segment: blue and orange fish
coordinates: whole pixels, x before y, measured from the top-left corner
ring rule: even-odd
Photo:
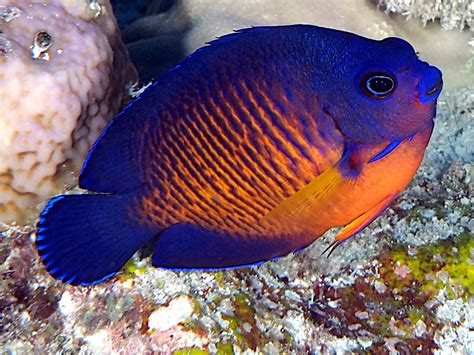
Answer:
[[[442,87],[441,71],[418,59],[413,48],[404,40],[393,38],[375,41],[342,31],[305,25],[243,29],[216,40],[193,54],[171,70],[113,120],[91,150],[79,178],[80,187],[89,190],[90,194],[58,196],[49,201],[38,222],[36,245],[47,270],[56,278],[75,285],[95,284],[115,274],[139,248],[156,238],[152,261],[154,266],[177,270],[198,269],[217,269],[257,264],[305,247],[333,227],[346,226],[336,238],[337,244],[365,228],[393,201],[412,179],[421,162],[433,128],[437,99]]]

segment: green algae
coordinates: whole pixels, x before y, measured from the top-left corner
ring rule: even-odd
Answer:
[[[249,298],[244,293],[236,293],[231,296],[224,298],[221,297],[209,300],[206,305],[212,313],[220,313],[220,306],[222,301],[227,300],[232,300],[232,306],[233,310],[232,315],[220,314],[224,323],[215,323],[212,329],[209,329],[201,323],[200,318],[204,315],[203,310],[203,306],[195,300],[194,303],[194,319],[182,323],[183,327],[188,330],[207,333],[212,332],[218,334],[227,334],[229,341],[216,344],[217,354],[223,355],[234,354],[234,346],[244,349],[251,349],[255,350],[265,345],[269,340],[262,335],[256,324],[256,316],[255,311]]]
[[[453,299],[458,297],[467,298],[474,296],[474,265],[471,252],[474,248],[474,238],[469,232],[465,232],[456,237],[436,244],[419,247],[414,255],[409,255],[407,248],[401,245],[396,246],[392,254],[392,258],[398,266],[403,265],[407,265],[414,281],[422,284],[421,291],[428,293],[433,293],[445,288],[449,298]],[[439,277],[444,274],[449,275],[449,279]]]
[[[223,316],[222,318],[229,323],[228,327],[235,339],[237,344],[242,346],[244,348],[250,348],[255,351],[258,346],[262,346],[268,342],[268,341],[261,333],[257,326],[255,318],[255,312],[249,299],[245,294],[239,293],[234,298],[234,302],[235,316]]]
[[[138,266],[135,262],[133,258],[126,263],[122,269],[123,273],[119,275],[120,279],[124,280],[125,281],[131,279],[132,279],[137,276],[140,276],[144,274],[146,270],[146,267],[142,266]]]
[[[419,309],[414,307],[408,310],[408,317],[410,320],[411,324],[416,324],[417,322],[421,320],[424,321],[426,317],[425,318],[425,314]]]
[[[406,216],[405,217],[410,221],[422,221],[424,218],[421,213],[422,210],[424,210],[420,207],[414,207],[406,212]]]
[[[448,214],[448,210],[444,207],[440,207],[436,205],[429,205],[422,207],[415,207],[405,211],[401,212],[404,217],[409,221],[415,221],[422,222],[426,220],[432,218],[424,215],[424,211],[428,209],[433,211],[435,217],[439,220],[445,219]],[[465,211],[466,207],[462,205],[458,207],[464,211]]]
[[[216,350],[216,355],[234,355],[235,352],[234,351],[232,344],[229,342],[225,343],[222,343],[216,344],[217,352]]]
[[[217,283],[219,287],[223,287],[223,278],[224,280],[223,272],[219,271],[220,272],[216,272],[214,276],[215,280]]]
[[[375,340],[369,351],[376,352],[382,349],[383,339],[391,338],[396,339],[409,348],[429,352],[436,348],[434,337],[437,331],[442,328],[443,322],[437,319],[436,308],[441,305],[437,298],[440,294],[445,294],[447,299],[468,299],[474,295],[474,237],[466,232],[454,238],[433,244],[411,249],[405,245],[397,244],[390,250],[384,252],[361,273],[356,275],[352,284],[341,287],[339,282],[333,283],[324,277],[315,287],[315,293],[318,297],[310,309],[314,322],[323,326],[332,334],[339,337],[353,337],[371,335]],[[336,282],[339,276],[332,276]]]

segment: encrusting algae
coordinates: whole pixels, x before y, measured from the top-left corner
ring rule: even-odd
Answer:
[[[350,284],[342,286],[336,282],[341,276],[320,279],[315,288],[316,299],[310,309],[314,321],[322,326],[337,337],[365,337],[371,340],[372,344],[367,350],[380,352],[385,347],[387,338],[397,339],[400,349],[416,349],[424,351],[431,351],[438,348],[434,340],[435,334],[446,324],[436,318],[437,310],[443,305],[443,301],[461,299],[467,302],[471,301],[474,294],[474,237],[466,232],[456,238],[442,241],[436,244],[409,249],[406,245],[396,244],[391,251],[384,252],[375,260],[370,263],[368,268],[354,274],[350,269],[345,272],[355,276]]]
[[[459,236],[430,245],[415,247],[397,244],[377,257],[342,269],[337,273],[319,276],[303,267],[309,252],[283,259],[255,269],[209,273],[177,273],[151,268],[149,259],[134,258],[114,280],[88,289],[81,289],[65,285],[48,277],[36,258],[30,236],[31,229],[8,229],[0,245],[2,286],[1,293],[1,340],[6,349],[30,351],[34,349],[71,350],[87,349],[93,353],[105,345],[117,351],[156,351],[164,349],[229,354],[247,349],[289,351],[308,349],[335,349],[379,351],[389,348],[435,350],[447,341],[461,349],[469,344],[468,311],[473,305],[473,264],[474,242],[472,234],[465,232]],[[150,314],[184,296],[193,308],[188,318],[176,324],[157,325],[161,329],[171,326],[167,331],[158,330],[156,324],[151,324]],[[452,339],[451,327],[458,329],[455,334],[465,337]],[[31,337],[32,329],[36,335]]]

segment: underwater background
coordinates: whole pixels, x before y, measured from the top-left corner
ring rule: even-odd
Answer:
[[[474,145],[474,5],[472,1],[341,1],[329,4],[322,1],[232,1],[228,0],[210,1],[111,1],[78,1],[45,1],[56,8],[70,6],[69,13],[85,21],[97,21],[99,30],[106,33],[112,53],[125,53],[122,42],[116,39],[112,8],[117,18],[120,34],[143,87],[206,42],[235,29],[258,25],[307,23],[347,30],[373,38],[399,36],[410,41],[420,53],[420,57],[439,67],[444,72],[445,88],[439,100],[435,129],[422,165],[413,181],[390,208],[363,232],[340,247],[328,258],[320,256],[337,233],[331,231],[302,252],[254,268],[210,273],[204,272],[176,273],[152,267],[146,251],[136,255],[116,277],[91,288],[69,286],[55,280],[44,270],[34,246],[34,220],[43,207],[31,192],[11,195],[14,177],[0,174],[0,193],[23,202],[16,207],[29,213],[0,217],[0,276],[0,350],[7,353],[59,352],[86,353],[132,353],[157,352],[183,354],[232,353],[348,353],[352,352],[474,354],[474,224],[472,204]],[[69,121],[73,127],[57,166],[68,160],[62,171],[50,173],[47,178],[58,183],[59,189],[51,188],[41,196],[65,189],[75,193],[77,166],[103,126],[128,99],[110,99],[137,75],[125,54],[114,63],[98,58],[99,69],[110,67],[96,75],[104,88],[116,86],[115,94],[84,91],[81,113]],[[0,1],[0,22],[13,28],[18,20],[12,8],[28,3],[20,1]],[[15,54],[15,43],[8,47],[0,36],[1,55]],[[99,5],[97,13],[86,19],[80,7]],[[0,114],[0,130],[7,131],[9,119],[5,111]],[[96,109],[87,101],[107,102]],[[94,78],[86,69],[75,74]],[[12,160],[10,170],[25,163]],[[106,46],[98,33],[97,47]],[[89,116],[104,122],[94,126]],[[17,73],[31,73],[20,65]],[[116,81],[102,81],[116,74]],[[36,190],[45,186],[31,183]],[[100,23],[101,17],[113,22]],[[60,147],[54,144],[51,155]],[[25,184],[34,179],[27,175]],[[46,95],[41,100],[53,100]]]

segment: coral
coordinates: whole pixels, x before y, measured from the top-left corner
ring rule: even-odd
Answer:
[[[326,353],[341,351],[374,352],[429,352],[455,349],[462,353],[472,348],[474,338],[469,330],[472,326],[474,254],[474,237],[466,232],[458,237],[414,249],[404,244],[395,244],[376,258],[369,258],[355,265],[347,264],[327,275],[308,268],[308,255],[291,256],[258,268],[212,273],[176,273],[151,267],[149,259],[134,258],[132,270],[145,270],[136,274],[126,270],[111,281],[89,288],[72,287],[51,279],[40,265],[34,252],[29,229],[10,228],[0,245],[0,257],[5,260],[0,271],[2,280],[0,312],[0,339],[6,351],[31,352],[73,352],[100,353],[105,349],[112,353],[177,352],[178,354],[239,353],[246,351],[285,353],[311,351]],[[364,255],[364,249],[359,247],[359,254]]]
[[[180,296],[179,298],[173,299],[167,307],[162,307],[154,311],[149,315],[148,320],[148,328],[151,330],[157,330],[162,332],[170,329],[180,323],[186,320],[193,314],[194,304],[192,300],[185,296]]]
[[[474,4],[472,1],[460,0],[445,1],[441,0],[407,0],[378,0],[379,5],[388,12],[395,13],[400,13],[408,19],[413,17],[417,17],[421,19],[425,25],[429,22],[434,21],[439,19],[443,28],[447,30],[457,29],[461,30],[468,26],[474,32]]]
[[[84,0],[68,1],[52,0],[48,1],[2,0],[0,6],[0,104],[2,108],[0,118],[0,215],[0,221],[23,221],[28,210],[44,199],[63,189],[64,183],[71,181],[71,170],[76,172],[82,163],[88,150],[101,132],[107,122],[117,114],[123,98],[127,99],[126,85],[136,79],[136,74],[120,37],[109,1]]]
[[[352,282],[340,285],[341,276],[321,277],[315,288],[316,298],[310,308],[315,322],[337,337],[363,337],[371,341],[370,351],[379,352],[387,345],[386,339],[396,339],[395,348],[399,350],[404,349],[416,349],[420,351],[432,351],[439,348],[436,340],[438,332],[447,325],[455,324],[467,326],[468,318],[467,309],[474,300],[474,239],[471,234],[464,233],[457,238],[431,245],[420,247],[415,250],[409,250],[406,245],[396,244],[392,250],[384,253],[368,267],[355,274]],[[352,270],[345,270],[346,275],[354,274]],[[464,350],[470,349],[468,344],[463,344]]]

